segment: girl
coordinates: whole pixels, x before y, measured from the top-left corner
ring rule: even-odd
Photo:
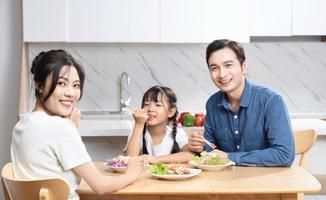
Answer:
[[[188,139],[186,133],[181,129],[177,128],[177,120],[176,120],[178,113],[176,105],[177,99],[173,91],[169,87],[154,86],[145,93],[142,100],[142,109],[139,109],[134,112],[133,116],[135,120],[135,125],[131,136],[129,136],[127,145],[124,151],[128,156],[137,156],[141,154],[149,154],[145,158],[149,163],[166,162],[164,163],[173,162],[188,162],[194,154],[188,151]],[[172,128],[169,126],[172,122]]]
[[[134,158],[129,161],[129,166],[126,174],[119,176],[106,176],[100,173],[92,162],[78,133],[78,129],[80,118],[80,113],[76,110],[75,105],[82,95],[85,76],[83,67],[75,62],[74,58],[69,54],[63,50],[53,50],[41,53],[34,59],[31,70],[35,84],[36,103],[32,112],[25,113],[14,127],[13,131],[11,149],[11,157],[13,164],[13,169],[15,177],[25,179],[56,177],[61,177],[67,180],[70,186],[70,192],[69,199],[79,199],[78,195],[75,191],[80,183],[82,177],[95,192],[100,194],[115,191],[126,186],[136,180],[142,169],[142,164],[140,158]]]

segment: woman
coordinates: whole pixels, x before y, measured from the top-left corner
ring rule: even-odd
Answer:
[[[11,149],[11,156],[13,164],[14,175],[18,178],[29,179],[55,177],[61,177],[67,180],[70,185],[70,192],[69,199],[79,199],[78,195],[75,191],[80,183],[80,178],[83,178],[87,183],[96,193],[101,194],[115,191],[122,188],[136,180],[142,169],[142,163],[141,158],[134,158],[129,161],[129,166],[127,172],[120,176],[105,176],[100,173],[92,162],[89,156],[78,132],[80,117],[79,111],[75,107],[77,101],[81,98],[82,94],[85,76],[82,66],[77,63],[72,56],[63,50],[52,50],[50,51],[41,53],[34,59],[31,70],[34,79],[36,100],[35,106],[32,112],[25,113],[14,127],[13,131]]]

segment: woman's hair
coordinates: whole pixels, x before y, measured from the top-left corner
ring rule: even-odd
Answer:
[[[214,53],[214,52],[227,47],[231,49],[236,55],[241,65],[246,60],[245,55],[243,47],[238,42],[225,39],[220,39],[222,40],[215,40],[209,44],[206,50],[206,61],[207,65],[209,65],[208,62],[209,58],[210,58],[212,53]]]
[[[174,142],[173,147],[171,153],[176,153],[180,151],[180,148],[176,141],[177,127],[177,121],[178,111],[176,106],[177,100],[175,93],[169,88],[168,87],[160,86],[154,86],[147,90],[144,95],[142,101],[142,109],[144,106],[146,101],[151,101],[158,102],[159,100],[159,95],[163,100],[164,96],[167,98],[169,109],[174,109],[175,107],[176,111],[173,116],[169,118],[169,122],[173,124],[172,134]],[[143,131],[143,135],[142,139],[143,143],[143,154],[148,154],[148,150],[147,150],[145,137],[146,129],[147,125],[145,124]]]
[[[81,93],[79,100],[82,96],[85,77],[85,73],[83,67],[75,61],[75,59],[68,53],[64,50],[51,50],[46,52],[42,52],[38,54],[35,58],[32,63],[31,72],[33,74],[33,78],[35,83],[35,94],[36,98],[40,100],[42,104],[51,96],[55,89],[59,78],[59,74],[61,69],[65,66],[68,66],[67,71],[69,71],[70,67],[74,67],[77,71],[80,81],[80,95]],[[47,77],[52,76],[51,85],[49,90],[47,94],[43,97],[39,91],[40,86],[41,87],[45,88]]]

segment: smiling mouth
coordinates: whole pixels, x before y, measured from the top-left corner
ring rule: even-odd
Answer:
[[[65,106],[66,107],[71,107],[73,105],[73,101],[71,100],[59,100],[61,104]]]
[[[223,86],[225,86],[229,84],[232,80],[233,79],[228,79],[224,80],[219,80],[219,83]]]

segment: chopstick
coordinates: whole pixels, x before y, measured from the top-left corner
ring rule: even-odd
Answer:
[[[207,145],[214,149],[216,149],[217,146],[213,143],[212,143],[204,138],[203,139]]]
[[[122,111],[126,112],[128,114],[133,115],[135,111],[129,108],[125,107],[121,109],[123,110]]]

